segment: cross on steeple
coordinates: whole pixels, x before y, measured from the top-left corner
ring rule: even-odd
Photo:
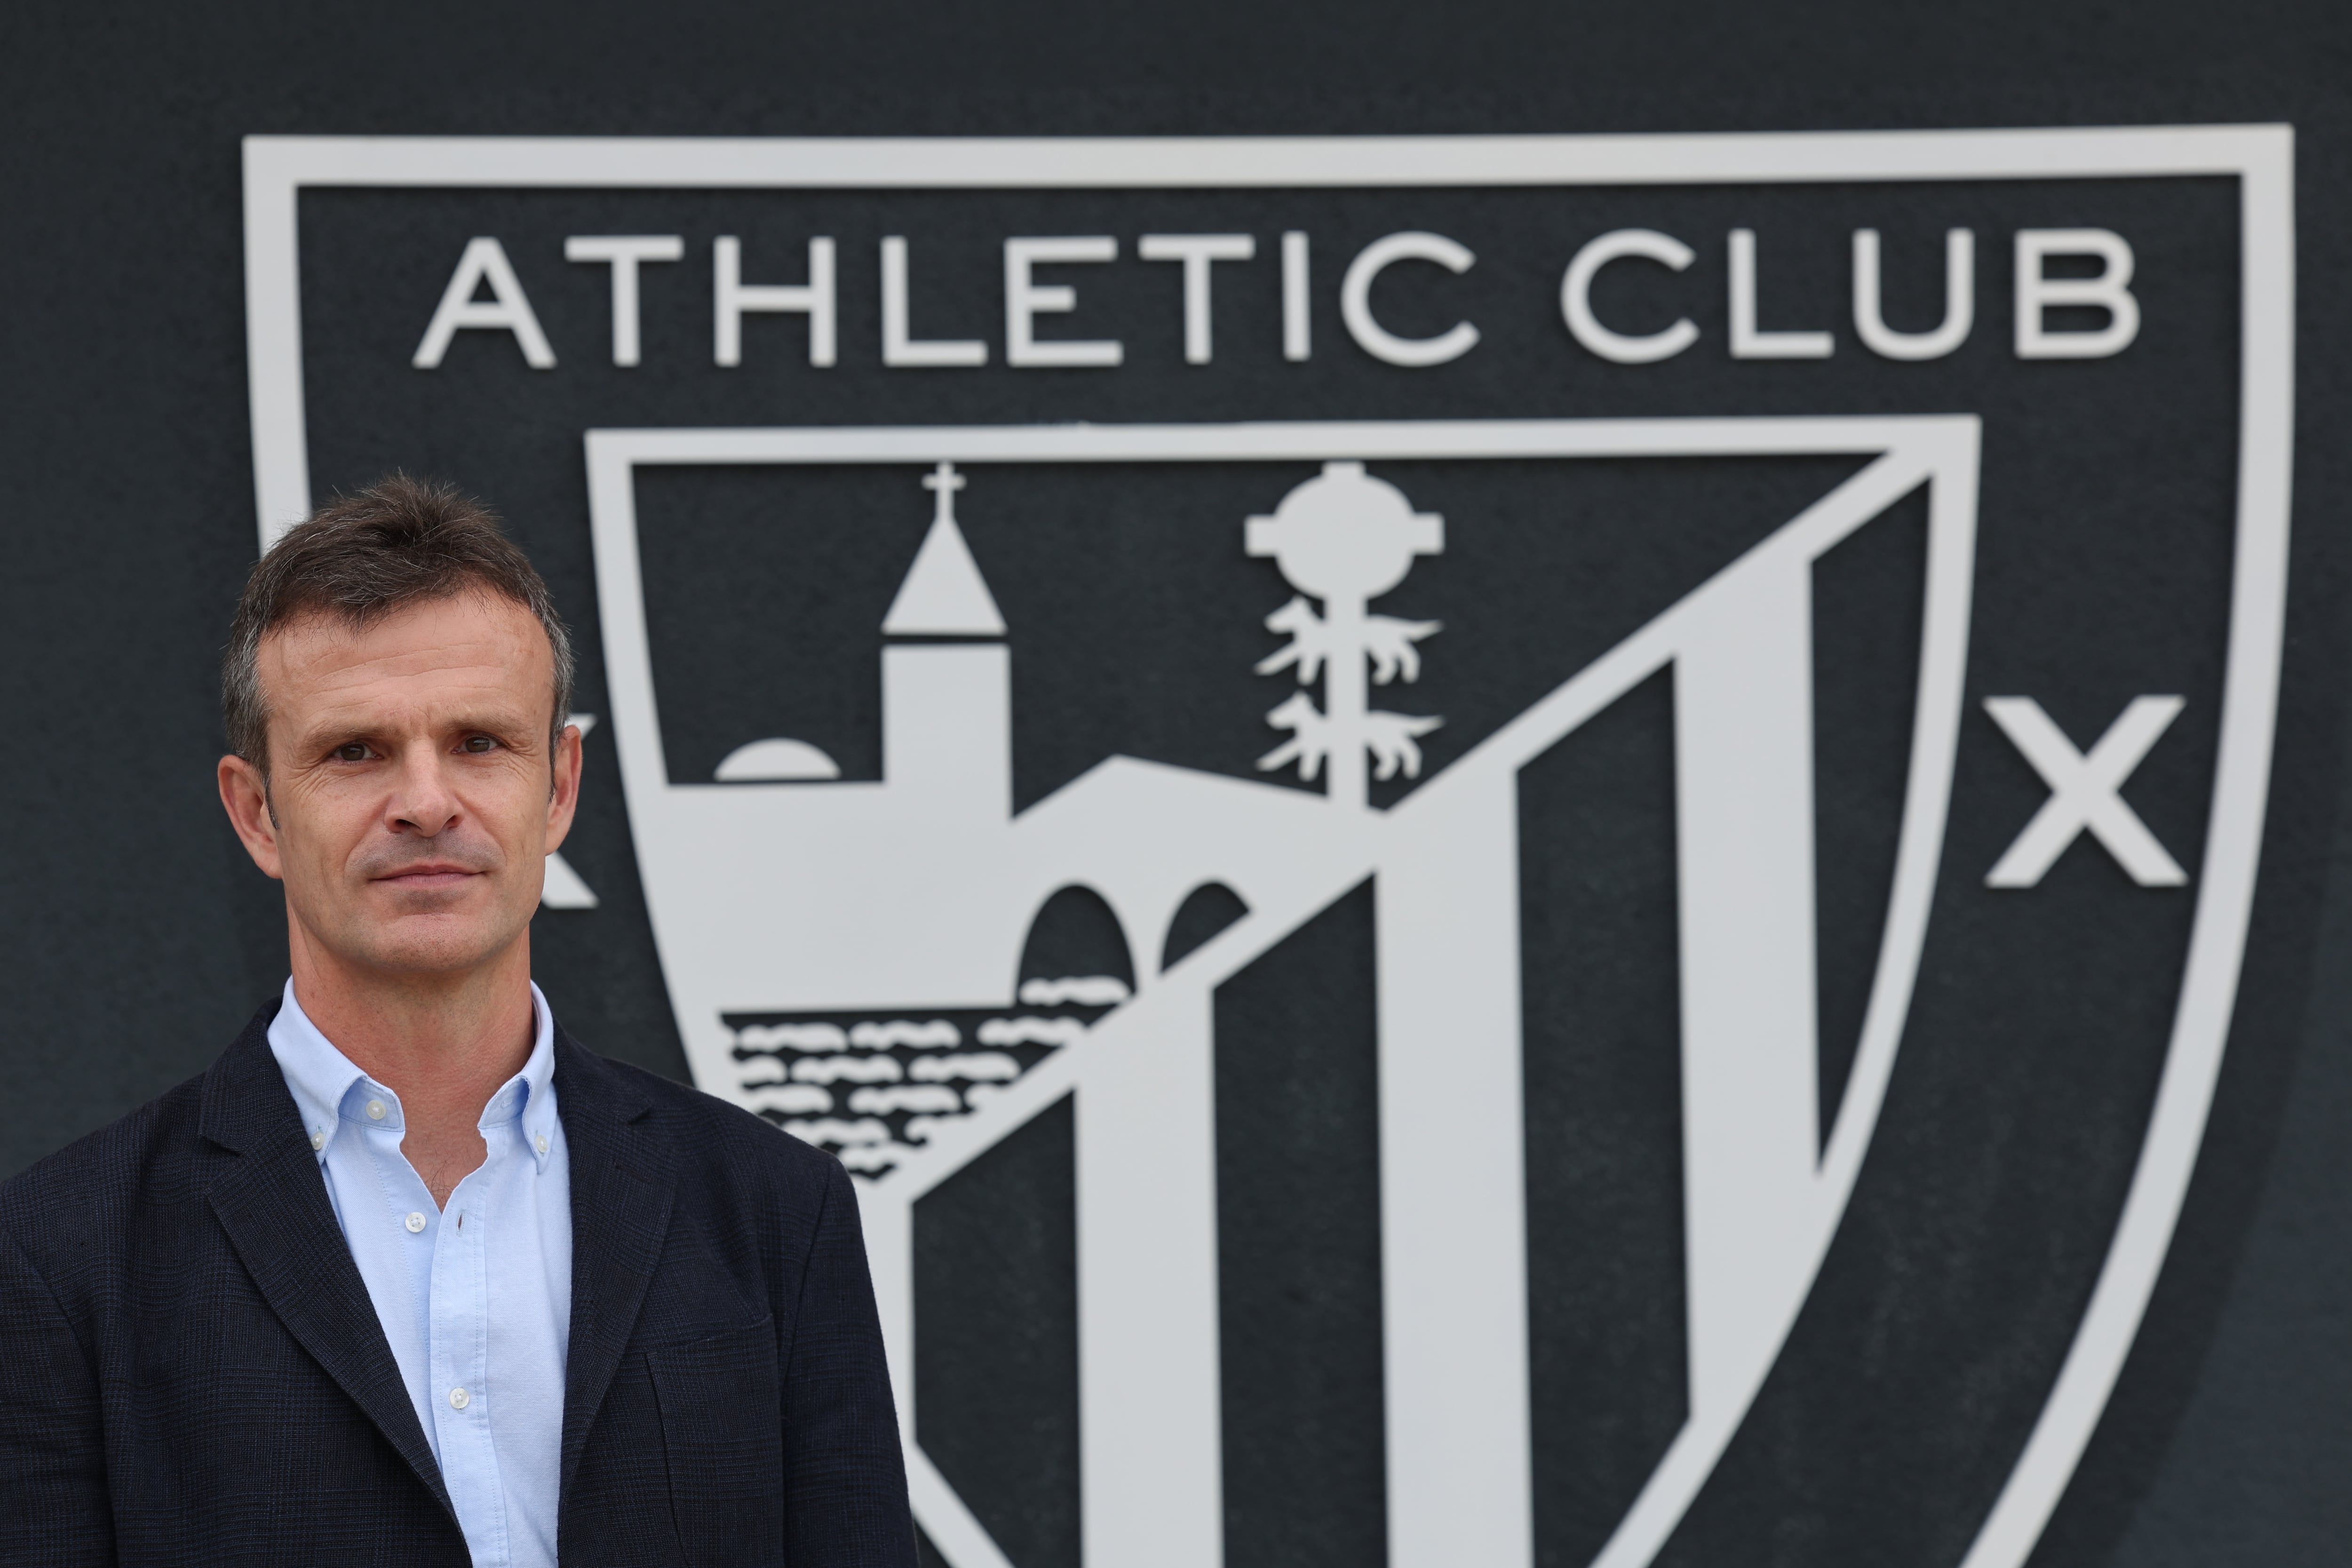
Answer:
[[[937,495],[936,513],[882,627],[886,636],[1002,637],[1005,626],[954,517],[953,495],[968,482],[949,461],[941,461],[919,482]]]
[[[922,487],[933,490],[937,498],[935,521],[954,522],[953,494],[966,486],[967,480],[957,472],[952,462],[941,460],[932,473],[921,479]]]

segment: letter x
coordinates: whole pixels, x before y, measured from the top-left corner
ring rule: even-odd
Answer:
[[[1986,698],[1985,709],[2053,792],[1985,878],[1989,887],[2012,889],[2034,887],[2086,826],[2140,886],[2179,886],[2187,875],[2117,793],[2120,787],[2184,706],[2182,697],[2144,695],[2135,699],[2086,755],[2080,752],[2035,700],[2021,697]]]

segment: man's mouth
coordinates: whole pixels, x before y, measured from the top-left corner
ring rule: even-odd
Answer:
[[[372,879],[376,882],[404,889],[429,889],[456,887],[482,873],[475,868],[449,862],[431,861],[404,867]]]

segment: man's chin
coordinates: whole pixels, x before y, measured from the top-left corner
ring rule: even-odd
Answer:
[[[520,925],[502,918],[504,911],[478,908],[403,911],[370,924],[358,943],[373,968],[422,975],[456,973],[488,963],[508,949],[527,927],[527,918]]]

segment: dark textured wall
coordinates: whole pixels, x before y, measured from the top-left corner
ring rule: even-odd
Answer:
[[[2336,760],[2347,708],[2341,544],[2352,265],[2352,29],[2338,6],[412,6],[365,16],[310,7],[17,6],[0,21],[0,662],[16,760],[0,783],[0,1172],[13,1171],[200,1069],[283,974],[275,890],[247,865],[212,798],[221,630],[254,548],[246,395],[238,138],[250,133],[1197,134],[1730,130],[2291,121],[2298,130],[2297,535],[2278,771],[2242,1006],[2206,1152],[2171,1262],[2115,1402],[2039,1561],[2151,1567],[2340,1562],[2352,1471],[2352,808]],[[2039,1155],[1926,1113],[2008,1073],[2021,1103],[2053,1096],[2058,1124],[2109,1189],[2127,1176],[2130,1127],[2063,1114],[2143,1068],[2167,1005],[2128,979],[2040,974],[2032,936],[1992,922],[1982,898],[1939,902],[1937,931],[1980,977],[1931,975],[1888,1126],[1908,1133],[1857,1194],[1849,1232],[1757,1420],[1677,1541],[1676,1561],[1954,1563],[2018,1436],[2015,1409],[1958,1387],[1937,1344],[2014,1317],[2017,1355],[2047,1358],[2115,1192],[2074,1194],[2084,1217],[2049,1220],[2054,1260],[1963,1268],[1973,1246],[1999,1250],[2005,1219],[1928,1204],[1906,1170],[1944,1171],[1969,1147],[2011,1169]],[[1851,350],[1811,382],[1694,356],[1642,378],[1532,392],[1564,352],[1515,325],[1463,365],[1446,413],[1983,411],[1990,509],[2121,539],[2185,497],[2227,494],[2234,318],[2227,191],[2219,185],[2100,189],[2107,214],[2142,240],[2151,319],[2169,323],[2124,360],[2029,385],[2002,349],[2006,309],[1988,301],[1974,356],[1900,379]],[[1360,1431],[1365,1344],[1360,1038],[1319,1013],[1328,1037],[1298,1069],[1341,1086],[1318,1097],[1262,1060],[1221,1084],[1234,1124],[1295,1156],[1297,1171],[1236,1144],[1228,1174],[1284,1188],[1291,1214],[1227,1215],[1231,1409],[1263,1413],[1258,1464],[1232,1489],[1237,1562],[1360,1561],[1379,1446]],[[590,620],[575,465],[563,490],[539,461],[604,405],[562,393],[510,414],[495,374],[429,408],[405,366],[415,312],[370,301],[403,288],[431,296],[455,253],[439,237],[481,231],[511,244],[578,231],[546,198],[478,195],[306,198],[308,342],[319,487],[437,461],[514,511],[577,620]],[[2182,689],[2192,708],[2133,797],[2186,864],[2203,832],[2220,564],[2210,534],[2137,537],[2147,561],[2107,574],[2097,626],[2032,597],[2042,534],[1989,530],[1979,588],[1995,618],[1969,689]],[[1681,1400],[1674,1342],[1627,1303],[1671,1288],[1656,1188],[1595,1208],[1587,1169],[1536,1163],[1531,1222],[1559,1243],[1536,1283],[1579,1310],[1536,1321],[1538,1476],[1603,1474],[1611,1496],[1636,1485]],[[1654,883],[1661,690],[1530,770],[1532,941],[1618,879]],[[541,954],[555,1005],[600,1049],[683,1075],[636,895],[608,735],[591,741],[591,785],[575,858],[608,902],[593,929],[543,917]],[[957,1205],[1066,1192],[1057,1120],[1002,1146],[979,1184],[926,1208],[927,1288],[1060,1324],[1067,1239],[1052,1227],[959,1244]],[[991,373],[965,402],[857,370],[768,418],[1147,417],[1163,379],[1139,372],[1085,392]],[[1821,693],[1825,745],[1858,783],[1824,828],[1866,874],[1880,836],[1873,682],[1885,630],[1864,613],[1822,623],[1856,675]],[[1037,1563],[1070,1560],[1074,1484],[1062,1341],[1022,1351],[1042,1490],[1003,1507]],[[1585,1120],[1574,1147],[1622,1171],[1658,1162],[1642,1118],[1671,1104],[1672,1084],[1531,1069],[1529,1117]],[[1284,975],[1315,978],[1369,940],[1370,900],[1343,903],[1221,997],[1221,1047],[1299,1027],[1286,1019]],[[1102,731],[1017,737],[1025,804],[1112,747],[1205,765],[1206,731],[1181,713],[1139,738],[1151,691],[1121,693]],[[1954,826],[1956,861],[1987,864],[2039,789],[1972,710]],[[1475,621],[1450,615],[1439,749],[1488,728],[1529,695],[1476,673],[1524,668],[1508,614],[1474,646]],[[1605,947],[1568,950],[1529,986],[1529,1026],[1567,1036],[1656,976],[1627,978]],[[1026,690],[1086,693],[1088,596],[1008,571],[1006,605],[1067,627],[1066,647],[1030,644]],[[1915,567],[1901,511],[1822,566],[1823,600],[1902,609],[1892,587]],[[879,752],[869,710],[815,680],[753,734],[815,731],[855,775]],[[646,488],[683,536],[726,547],[763,477]],[[1279,1334],[1300,1233],[1330,1255],[1317,1277],[1340,1332],[1308,1364],[1284,1359]],[[1916,196],[1813,192],[1777,208],[1820,239],[1946,210]],[[541,289],[543,258],[524,267],[572,365],[601,361],[602,276]],[[2069,475],[2051,442],[2066,422],[2115,416],[2145,432],[2140,462]],[[647,423],[748,422],[709,375],[629,384]],[[1610,198],[1704,247],[1740,218],[1721,192]],[[838,597],[869,620],[858,595],[886,598],[920,515],[837,561]],[[1327,314],[1310,413],[1385,405]],[[1295,384],[1242,364],[1184,417],[1280,416]],[[688,658],[696,605],[726,588],[688,553],[652,589],[657,636],[666,613]],[[1824,884],[1824,1017],[1852,1028],[1835,934],[1868,916],[1868,893]],[[1511,516],[1510,475],[1400,480],[1463,518]],[[2054,882],[2044,919],[2100,921],[2122,907],[2112,866]],[[1545,1423],[1546,1381],[1600,1368],[1616,1392],[1581,1426]],[[2019,222],[2095,221],[2082,200],[1989,196],[1984,257]],[[1126,562],[1124,634],[1140,635],[1181,551]],[[704,770],[735,741],[684,701],[666,706],[673,751]],[[1507,605],[1517,584],[1434,563],[1416,583],[1457,603]],[[1547,1562],[1579,1560],[1609,1520],[1564,1509],[1538,1516]],[[1758,498],[1759,528],[1811,472],[1717,473],[1709,493]],[[971,1474],[987,1474],[985,1380],[941,1398],[943,1433],[966,1410]],[[844,264],[867,265],[889,203],[844,201]],[[1854,1354],[1836,1326],[1907,1302],[1881,1361]],[[2053,994],[2109,1024],[2108,1059],[2052,1029]],[[1207,627],[1189,647],[1235,677],[1263,644]],[[1263,1441],[1277,1426],[1360,1436],[1325,1458]],[[1037,480],[1040,527],[1100,499]],[[1667,581],[1620,584],[1589,607],[1644,613]],[[726,203],[667,198],[699,247]],[[984,563],[1013,560],[1024,539],[973,524]],[[1513,258],[1484,248],[1477,284],[1502,299]],[[2079,740],[2115,705],[2050,706]],[[1099,232],[1132,233],[1134,200],[1102,198]],[[1622,816],[1584,821],[1570,803],[1628,791]],[[1331,1511],[1328,1529],[1281,1523],[1286,1497]],[[713,668],[783,655],[724,642]],[[982,237],[1020,230],[1002,205],[973,219]],[[991,326],[994,281],[976,264],[972,302]]]

